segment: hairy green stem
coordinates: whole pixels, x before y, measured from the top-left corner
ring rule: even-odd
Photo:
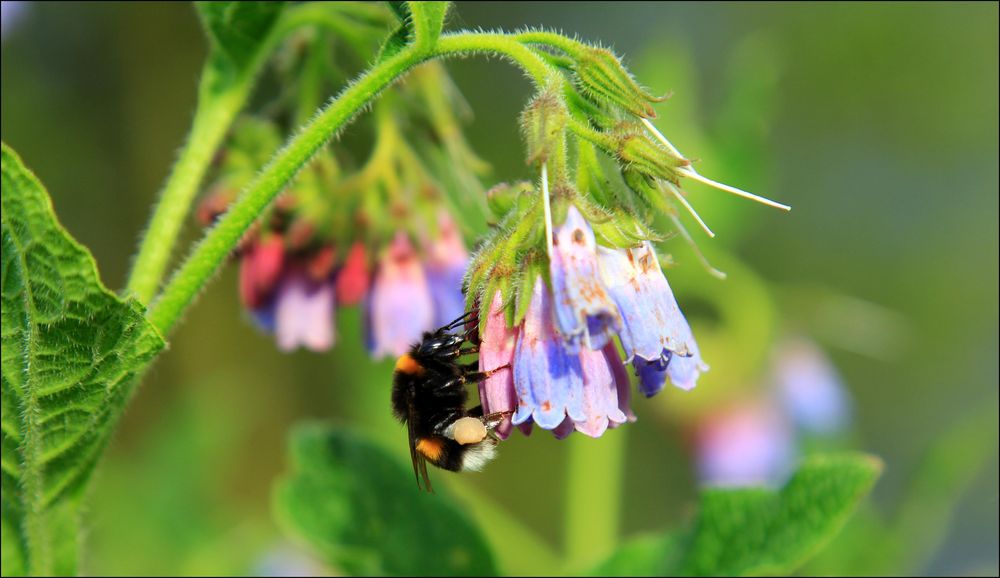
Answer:
[[[534,30],[515,34],[511,36],[518,41],[527,44],[540,44],[556,48],[572,56],[587,46],[580,42],[557,33],[541,30]]]
[[[194,251],[173,276],[150,310],[149,318],[164,335],[168,335],[189,304],[226,258],[250,225],[324,143],[345,125],[363,108],[372,102],[380,92],[416,65],[431,58],[480,53],[491,53],[508,56],[528,73],[537,85],[562,81],[561,75],[550,68],[537,53],[505,34],[468,32],[443,35],[429,51],[419,52],[411,47],[374,66],[333,101],[272,159],[263,171],[196,247]],[[154,220],[164,211],[170,215],[162,218],[175,235],[157,239],[152,226],[144,244],[156,245],[151,250],[156,257],[155,266],[147,264],[148,257],[142,252],[135,266],[143,283],[129,284],[146,290],[139,295],[151,295],[166,264],[175,238],[194,192],[184,188],[185,195],[176,194],[170,197],[170,202],[162,201]],[[286,20],[277,37],[290,27]]]
[[[200,81],[198,102],[192,127],[185,144],[167,180],[133,263],[126,290],[144,303],[150,303],[159,287],[167,268],[184,221],[199,190],[199,186],[227,132],[247,100],[257,75],[278,44],[290,33],[304,26],[319,25],[341,32],[351,29],[349,37],[355,44],[362,43],[370,28],[360,27],[355,31],[342,20],[341,13],[361,16],[375,23],[388,18],[387,12],[380,8],[371,9],[356,1],[315,7],[311,4],[297,6],[288,10],[273,27],[251,63],[234,78],[220,76],[214,54],[209,55]]]
[[[222,218],[205,236],[187,260],[173,276],[149,313],[149,318],[162,334],[168,335],[186,308],[223,262],[251,224],[317,151],[385,88],[427,56],[406,48],[394,56],[374,66],[339,95],[274,157],[250,186],[240,196]]]
[[[133,264],[126,290],[144,303],[149,303],[155,294],[167,267],[177,238],[204,176],[226,133],[245,102],[252,84],[252,75],[242,78],[221,92],[214,88],[218,83],[210,60],[203,73],[195,117],[185,145],[166,182]]]
[[[436,56],[447,56],[461,54],[492,53],[506,56],[513,60],[529,75],[539,88],[554,80],[563,78],[556,72],[535,52],[517,41],[514,36],[500,33],[489,33],[461,32],[441,35],[433,51]]]
[[[571,435],[567,441],[569,448],[565,500],[565,548],[571,571],[584,572],[611,553],[617,542],[619,532],[627,427],[607,432],[597,440],[589,439],[578,433]]]

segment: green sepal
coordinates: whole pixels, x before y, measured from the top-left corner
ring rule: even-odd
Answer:
[[[612,152],[618,160],[621,166],[642,172],[650,176],[670,181],[675,183],[679,182],[678,168],[688,166],[691,162],[675,155],[658,143],[654,141],[642,127],[629,123],[619,126],[614,132],[614,138],[616,149]]]
[[[532,250],[527,252],[522,256],[519,273],[516,285],[515,299],[513,305],[513,314],[509,321],[511,328],[520,325],[523,321],[529,308],[533,290],[537,277],[541,275],[547,278],[547,259],[541,250]]]
[[[526,149],[526,162],[531,165],[547,162],[556,155],[561,154],[568,117],[568,111],[557,86],[550,85],[535,95],[520,115],[520,126]]]
[[[666,97],[658,97],[653,95],[639,85],[627,70],[616,55],[606,49],[589,46],[573,54],[576,61],[575,68],[575,81],[580,90],[595,102],[617,106],[636,116],[647,118],[655,118],[655,112],[651,104],[663,101]]]

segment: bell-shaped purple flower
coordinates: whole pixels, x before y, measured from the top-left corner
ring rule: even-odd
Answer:
[[[321,282],[311,280],[305,271],[294,269],[286,274],[278,288],[273,304],[274,330],[278,348],[283,351],[292,351],[301,346],[316,352],[326,351],[334,345],[335,339],[333,318],[335,303],[333,282],[329,279]]]
[[[618,310],[605,288],[598,266],[598,250],[592,229],[575,206],[570,206],[564,223],[554,231],[553,250],[550,266],[554,298],[555,319],[570,351],[577,352],[583,347],[594,350],[599,350],[609,343],[613,333],[621,329],[622,323]]]
[[[442,211],[439,215],[439,237],[426,243],[426,274],[435,308],[435,326],[444,326],[464,314],[465,298],[462,292],[462,280],[468,265],[469,257],[460,232],[448,212]]]
[[[598,247],[598,257],[603,280],[623,319],[623,326],[619,334],[628,359],[633,365],[640,380],[640,390],[648,397],[661,390],[668,375],[675,386],[687,390],[694,387],[701,372],[709,370],[703,361],[689,326],[679,308],[668,283],[660,268],[655,252],[648,241],[637,248],[613,249]]]
[[[569,351],[566,345],[557,333],[553,321],[552,300],[543,278],[537,277],[530,303],[515,350],[514,365],[514,381],[518,405],[512,421],[516,425],[531,419],[540,427],[551,430],[559,426],[567,416],[576,421],[585,421],[587,417],[584,410],[583,373],[579,356]]]
[[[480,336],[479,355],[479,372],[494,372],[479,384],[480,401],[484,414],[515,411],[517,405],[517,396],[514,386],[513,367],[516,344],[520,328],[508,328],[504,312],[501,293],[497,291],[491,302],[483,334]],[[512,429],[511,419],[507,418],[494,430],[500,439],[507,439]]]
[[[626,414],[620,409],[615,373],[612,369],[612,364],[623,364],[615,351],[610,358],[604,349],[595,351],[584,348],[579,354],[583,375],[583,408],[586,418],[575,422],[575,429],[583,434],[596,438],[601,436],[611,423],[620,424],[627,421]]]
[[[370,354],[376,358],[391,356],[396,357],[405,353],[412,344],[420,340],[424,331],[429,331],[436,327],[434,321],[434,306],[424,270],[410,241],[405,233],[399,231],[378,266],[369,295],[367,318]]]

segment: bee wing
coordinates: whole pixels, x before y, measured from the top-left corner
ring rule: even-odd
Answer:
[[[414,421],[414,409],[411,401],[409,408],[409,415],[407,421],[408,428],[409,446],[415,477],[418,487],[421,488],[421,477],[423,480],[423,489],[433,494],[433,489],[430,482],[426,466],[426,460],[423,455],[418,452],[416,448],[416,436],[413,425]]]

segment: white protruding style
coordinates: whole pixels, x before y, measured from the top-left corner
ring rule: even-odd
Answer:
[[[714,238],[715,234],[690,204],[679,189],[671,183],[667,182],[665,184],[674,196],[685,208],[699,224],[710,238]]]
[[[709,274],[721,280],[728,278],[726,273],[713,267],[699,248],[690,234],[676,215],[669,215],[672,221],[679,231],[681,235],[692,248],[702,265]]]
[[[547,163],[543,162],[541,166],[541,175],[543,198],[543,204],[546,233],[546,241],[547,255],[551,263],[553,252],[553,228],[547,174]]]
[[[716,181],[701,175],[692,166],[678,168],[678,171],[684,176],[700,182],[722,191],[730,193],[772,207],[787,211],[791,210],[790,206],[763,197]],[[642,118],[641,121],[654,136],[675,155],[681,158],[685,158],[680,152],[648,119]]]

